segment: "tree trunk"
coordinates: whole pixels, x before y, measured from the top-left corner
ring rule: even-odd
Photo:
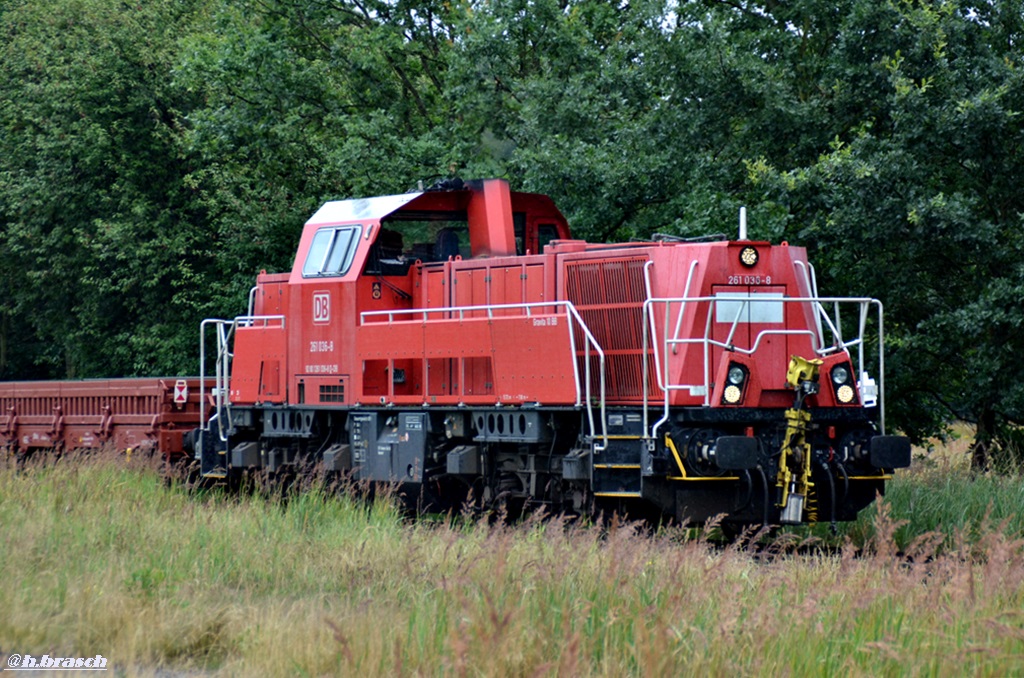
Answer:
[[[991,455],[993,443],[996,438],[996,412],[990,405],[985,405],[978,419],[975,440],[970,449],[971,459],[971,471],[983,472],[989,469],[991,461]]]

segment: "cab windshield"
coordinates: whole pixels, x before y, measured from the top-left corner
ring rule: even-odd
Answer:
[[[351,266],[358,244],[361,226],[350,226],[321,228],[315,234],[303,267],[303,277],[325,277],[342,276],[346,274]]]

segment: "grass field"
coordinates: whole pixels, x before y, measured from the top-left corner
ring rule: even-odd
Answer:
[[[767,675],[1005,675],[1024,672],[1024,542],[1021,538],[1024,483],[1020,478],[971,477],[961,466],[926,461],[894,480],[887,502],[844,529],[836,549],[793,551],[789,544],[826,531],[785,533],[770,555],[710,544],[696,531],[664,530],[652,537],[625,523],[602,530],[552,520],[507,527],[474,520],[406,522],[386,499],[365,504],[315,487],[286,499],[188,492],[137,461],[98,459],[0,470],[0,652],[56,656],[106,656],[121,675],[271,675],[622,676],[762,674]]]

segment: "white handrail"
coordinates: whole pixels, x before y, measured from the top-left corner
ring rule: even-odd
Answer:
[[[256,294],[259,288],[259,285],[254,285],[250,290],[248,300],[248,315],[252,317],[255,313],[255,302]]]
[[[644,403],[644,427],[653,439],[670,417],[669,392],[687,389],[703,389],[705,407],[710,405],[710,354],[713,347],[748,355],[754,355],[769,337],[774,335],[809,336],[814,354],[823,356],[857,347],[854,370],[859,375],[865,364],[865,334],[871,306],[877,308],[878,336],[878,392],[879,424],[883,434],[885,429],[884,380],[885,376],[883,307],[877,299],[865,297],[770,297],[770,303],[789,304],[811,303],[815,305],[818,325],[811,328],[794,330],[778,329],[760,330],[749,347],[738,347],[733,344],[736,329],[749,303],[760,301],[755,293],[746,297],[726,299],[733,303],[739,302],[740,309],[730,323],[727,339],[723,341],[712,338],[713,319],[717,305],[724,299],[718,296],[649,298],[644,304],[643,347],[645,355],[650,342],[654,349],[658,386],[664,393],[664,410],[661,418],[648,429],[648,401],[645,390]],[[701,345],[703,349],[703,384],[671,384],[668,355],[678,353],[678,345]],[[703,336],[678,337],[678,327],[671,337],[668,333],[671,305],[676,304],[682,306],[695,303],[708,304],[707,320]],[[858,336],[848,340],[844,339],[839,328],[840,308],[843,304],[857,305],[859,309]],[[658,341],[654,307],[660,304],[666,306],[662,340]],[[822,318],[828,325],[835,343],[826,346],[820,329]],[[826,304],[832,304],[837,318],[835,324],[825,309]],[[645,389],[649,382],[647,362],[643,364]],[[659,364],[659,345],[665,356],[665,366]],[[812,283],[809,276],[804,279]]]
[[[430,314],[456,314],[459,321],[465,320],[466,313],[485,312],[488,319],[493,319],[495,310],[523,310],[525,317],[532,317],[534,309],[548,309],[563,308],[580,329],[585,338],[583,388],[581,382],[576,356],[575,338],[569,322],[570,345],[573,356],[573,365],[577,408],[585,405],[591,432],[596,431],[592,400],[591,385],[590,351],[598,356],[600,376],[599,382],[600,436],[604,442],[595,448],[598,452],[607,446],[606,386],[606,359],[604,351],[572,302],[564,300],[542,302],[530,302],[510,304],[491,304],[467,306],[429,307],[413,309],[393,309],[377,311],[365,311],[360,313],[360,325],[378,324],[367,321],[372,318],[385,317],[385,324],[406,323],[426,323]],[[395,316],[423,316],[419,318],[396,320]]]
[[[203,319],[200,326],[200,415],[199,428],[204,431],[207,427],[206,410],[205,401],[207,373],[206,366],[206,331],[209,326],[216,330],[217,344],[217,354],[214,366],[214,386],[213,390],[214,404],[218,426],[218,436],[223,443],[227,441],[223,413],[230,417],[230,394],[228,388],[230,377],[230,363],[233,356],[231,349],[231,340],[238,326],[248,327],[261,322],[265,325],[271,322],[280,322],[281,329],[285,328],[286,319],[284,315],[251,315],[236,316],[233,320],[214,318]]]
[[[814,297],[818,295],[816,283],[816,279],[813,265],[798,260],[793,262],[794,268],[801,270],[810,295]],[[819,313],[824,313],[824,309],[819,306],[818,310],[815,314],[816,330],[822,344],[824,344],[824,337]]]

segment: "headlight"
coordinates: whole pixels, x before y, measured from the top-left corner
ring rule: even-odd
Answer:
[[[830,376],[834,388],[837,401],[842,404],[848,404],[853,403],[856,399],[855,385],[852,378],[852,371],[849,363],[837,364],[831,369]]]
[[[726,376],[726,384],[723,392],[722,399],[723,403],[730,405],[738,404],[742,400],[745,383],[748,377],[748,372],[746,368],[736,363],[731,363]]]
[[[757,264],[759,257],[757,250],[751,246],[746,246],[739,252],[739,260],[741,264],[747,267],[752,267]]]

